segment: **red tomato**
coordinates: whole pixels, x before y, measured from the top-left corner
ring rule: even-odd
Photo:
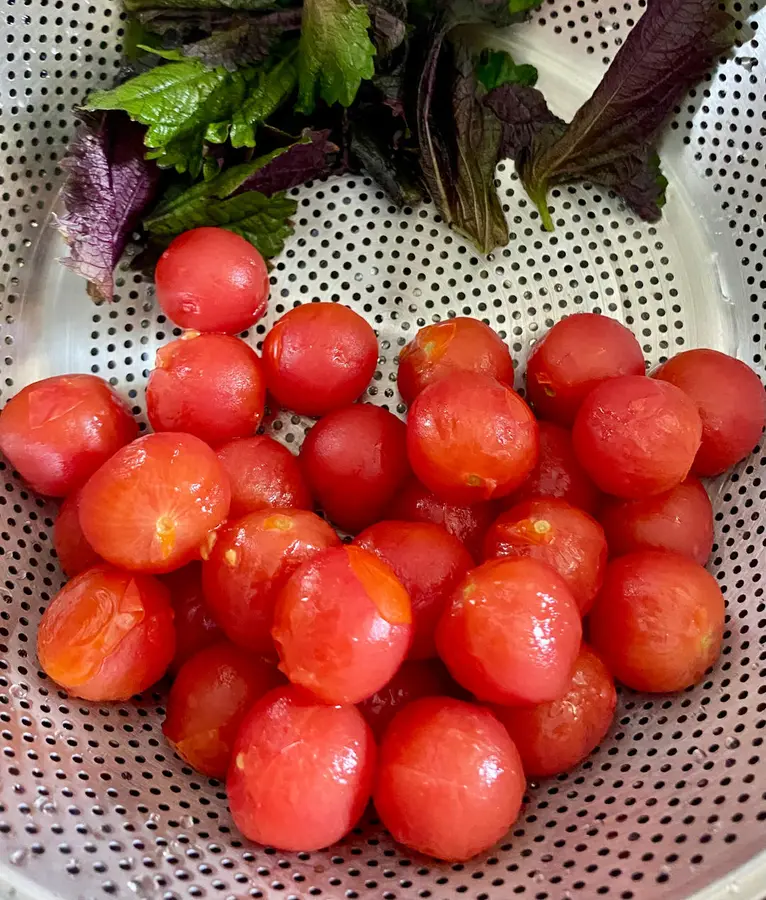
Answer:
[[[607,560],[607,542],[602,527],[588,514],[557,498],[539,498],[521,502],[501,515],[489,530],[485,542],[485,558],[506,557],[527,557],[546,563],[559,573],[569,588],[583,616],[588,612],[602,584]]]
[[[641,347],[632,333],[616,320],[598,314],[582,313],[569,316],[556,324],[533,349],[527,364],[527,395],[538,416],[571,427],[582,402],[591,390],[608,379],[628,375],[644,375],[645,367]]]
[[[281,658],[280,668],[292,682],[307,688],[326,703],[358,703],[382,688],[393,676],[408,652],[412,634],[412,614],[409,596],[390,568],[371,553],[353,545],[323,551],[301,566],[286,583],[277,601],[272,632]]]
[[[225,641],[221,641],[198,652],[183,665],[170,691],[163,731],[166,738],[178,755],[201,774],[218,779],[225,778],[231,758],[236,736],[246,713],[264,694],[284,682],[276,667]]]
[[[512,388],[514,381],[514,368],[508,347],[496,332],[477,318],[458,317],[421,328],[414,339],[400,352],[397,381],[401,397],[409,405],[421,390],[446,374],[463,371],[475,372],[491,376]]]
[[[193,562],[182,568],[161,577],[161,581],[169,591],[174,613],[174,620],[176,635],[176,651],[169,670],[174,676],[187,660],[203,649],[223,639],[224,633],[212,616],[203,595],[202,586],[201,567],[199,562]]]
[[[335,843],[354,827],[362,814],[370,797],[377,753],[372,734],[361,713],[354,706],[327,706],[299,687],[289,686],[276,689],[263,697],[248,713],[238,734],[227,782],[229,805],[236,825],[248,839],[285,851],[313,851]]]
[[[700,443],[701,421],[693,402],[679,389],[668,383],[641,376],[626,376],[605,382],[595,389],[582,404],[573,431],[574,448],[579,460],[596,484],[605,492],[631,499],[663,493],[678,485],[688,474]]]
[[[406,447],[406,426],[388,410],[369,404],[354,404],[330,413],[318,422],[307,435],[300,452],[300,461],[310,489],[327,516],[342,530],[354,533],[380,519],[389,504],[410,473]]]
[[[312,509],[313,502],[297,459],[287,448],[265,435],[256,435],[227,443],[218,450],[218,457],[229,478],[232,494],[230,517],[235,518],[260,510],[270,508],[285,508]]]
[[[79,519],[79,491],[68,496],[62,504],[54,524],[53,543],[61,568],[65,575],[71,578],[83,571],[96,565],[103,561],[90,545],[83,534]]]
[[[702,441],[692,469],[700,476],[716,476],[750,454],[759,442],[766,422],[766,394],[758,375],[746,364],[725,354],[710,349],[695,349],[678,354],[653,373],[653,377],[673,384],[689,396],[697,406],[702,420]]]
[[[486,562],[468,574],[453,594],[452,602],[441,619],[436,634],[437,649],[455,680],[480,699],[507,705],[533,705],[557,699],[563,695],[569,682],[582,637],[581,617],[576,603],[564,580],[548,565],[530,558],[505,558]]]
[[[415,701],[396,715],[382,742],[373,800],[381,820],[397,841],[415,850],[446,861],[466,860],[489,848],[504,836],[519,814],[525,788],[525,780],[518,752],[504,727],[488,709],[446,697],[429,697]]]
[[[704,566],[711,555],[714,538],[714,519],[712,505],[704,486],[695,478],[691,476],[667,493],[635,500],[610,499],[603,507],[600,518],[605,532],[611,556],[619,556],[639,550],[652,549],[673,551],[689,557]]]
[[[219,332],[235,334],[249,328],[265,314],[269,291],[269,276],[263,257],[246,239],[222,228],[202,227],[187,231],[174,239],[157,264],[155,278],[157,298],[164,313],[178,326],[202,332]]]
[[[36,641],[40,665],[47,675],[73,696],[95,701],[124,700],[148,688],[163,676],[174,654],[175,642],[172,611],[166,589],[153,577],[125,572],[104,564],[82,572],[63,587],[50,603],[41,620]]]
[[[292,309],[275,323],[263,343],[263,362],[269,391],[281,406],[309,416],[320,416],[353,402],[365,391],[375,371],[378,355],[378,342],[372,327],[360,316],[349,308],[335,303],[308,303]]]
[[[505,502],[507,508],[519,502],[537,497],[552,497],[559,498],[595,516],[600,506],[602,495],[577,459],[573,447],[571,433],[562,427],[551,422],[538,422],[540,452],[537,465],[525,482]]]
[[[609,564],[604,585],[590,616],[590,638],[594,648],[617,679],[635,690],[654,692],[678,691],[697,683],[720,655],[725,614],[724,600],[715,578],[703,568],[685,556],[665,551],[646,550],[623,556]]]
[[[213,451],[199,439],[188,434],[163,433],[144,436],[119,451],[97,471],[83,489],[80,500],[80,522],[86,538],[98,554],[108,561],[125,569],[157,573],[168,572],[198,557],[200,548],[210,533],[226,519],[230,502],[230,490],[227,478]]]
[[[536,465],[538,454],[537,424],[525,402],[509,387],[488,376],[469,372],[457,372],[443,377],[422,391],[411,406],[407,430],[407,445],[411,465],[418,479],[439,496],[453,503],[470,504],[502,497],[520,486]]]
[[[425,659],[436,656],[434,633],[439,619],[456,585],[474,565],[472,558],[461,542],[439,526],[428,523],[397,521],[383,521],[371,526],[356,537],[354,543],[375,555],[389,565],[410,596],[413,622],[413,639],[408,656],[412,659]]]
[[[247,649],[261,653],[274,653],[274,647],[271,635],[275,602],[280,589],[301,564],[317,555],[319,551],[340,544],[339,538],[329,525],[312,512],[292,509],[268,509],[256,512],[229,523],[221,529],[207,560],[203,564],[203,589],[210,609],[230,640]]]
[[[617,697],[613,679],[601,660],[591,649],[582,645],[568,689],[560,699],[529,708],[493,707],[494,713],[507,729],[519,752],[526,775],[534,778],[552,776],[572,769],[585,759],[604,738],[613,720]]]
[[[187,331],[182,337],[159,349],[156,358],[156,367],[150,374],[146,391],[147,414],[154,431],[180,431],[192,434],[211,445],[217,445],[235,438],[253,435],[264,414],[265,388],[260,362],[254,351],[239,338],[221,334],[201,334]]]
[[[137,436],[138,426],[126,405],[103,379],[92,375],[75,374],[48,378],[25,387],[7,403],[0,416],[0,450],[31,488],[41,494],[56,497],[64,497],[81,487],[94,472],[118,450]]]
[[[475,561],[480,559],[485,535],[497,514],[495,504],[486,502],[467,506],[462,506],[449,503],[439,498],[413,477],[408,480],[389,506],[386,517],[397,520],[428,522],[439,525],[463,542]]]

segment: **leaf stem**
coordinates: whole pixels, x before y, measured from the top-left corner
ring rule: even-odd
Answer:
[[[547,203],[547,182],[542,182],[535,185],[527,185],[527,191],[530,198],[535,204],[539,212],[544,230],[548,232],[553,232],[555,228]]]

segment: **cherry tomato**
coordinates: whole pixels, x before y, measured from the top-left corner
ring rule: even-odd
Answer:
[[[188,434],[163,433],[144,436],[119,451],[97,471],[83,489],[80,500],[80,522],[86,538],[98,554],[108,561],[125,569],[157,573],[168,572],[198,558],[200,548],[211,532],[226,519],[230,502],[230,490],[227,478],[213,451],[199,439]]]
[[[221,529],[207,560],[203,564],[203,587],[208,606],[230,640],[247,649],[261,653],[274,653],[271,632],[276,598],[281,588],[296,569],[320,551],[340,544],[338,536],[329,525],[312,512],[292,509],[269,509],[256,512],[229,523]]]
[[[0,415],[0,450],[34,491],[47,496],[64,497],[81,487],[94,472],[118,450],[137,436],[138,426],[126,405],[104,380],[96,376],[75,374],[47,378],[25,387],[8,402]]]
[[[312,509],[313,502],[297,458],[285,447],[266,435],[256,435],[227,443],[218,450],[218,457],[229,478],[232,495],[230,517],[235,518],[260,510],[270,508],[285,508]]]
[[[86,570],[67,583],[52,600],[42,617],[38,631],[37,650],[41,667],[50,678],[74,696],[93,701],[124,700],[148,688],[163,676],[174,654],[175,642],[172,610],[166,589],[152,576],[132,574],[104,564]]]
[[[488,849],[504,836],[519,814],[525,788],[521,759],[507,731],[490,711],[476,705],[445,697],[428,697],[411,703],[395,716],[382,742],[374,791],[374,802],[380,818],[395,839],[406,846],[442,860],[460,862]]]
[[[502,514],[489,530],[485,542],[485,558],[506,557],[527,557],[546,563],[559,573],[569,588],[583,616],[588,612],[602,583],[607,560],[607,542],[602,527],[588,514],[557,498],[539,498],[521,502]]]
[[[265,400],[265,387],[260,362],[254,351],[239,338],[221,334],[203,334],[189,332],[158,350],[155,369],[150,374],[146,391],[147,416],[155,432],[172,431],[190,433],[214,447],[235,438],[253,435],[263,417]]]
[[[275,666],[224,640],[200,651],[184,663],[170,691],[163,731],[166,738],[178,755],[201,774],[218,779],[225,778],[230,762],[236,736],[245,715],[257,700],[284,681]]]
[[[507,729],[519,752],[526,775],[532,777],[546,777],[568,771],[584,760],[604,738],[613,720],[617,697],[613,679],[600,658],[588,646],[582,645],[568,689],[560,699],[529,708],[493,707],[494,713]]]
[[[205,332],[236,334],[250,327],[265,314],[269,291],[269,276],[263,257],[246,239],[222,228],[200,227],[186,232],[174,239],[157,264],[155,275],[157,299],[165,315],[182,328]]]
[[[766,421],[766,394],[758,375],[746,364],[728,355],[710,349],[695,349],[678,354],[653,373],[653,377],[673,384],[689,396],[697,406],[702,420],[702,441],[692,468],[695,473],[702,476],[714,476],[720,474],[750,454],[760,440]]]
[[[527,405],[512,389],[488,376],[469,372],[457,372],[445,376],[424,389],[417,397],[410,410],[407,429],[407,445],[411,465],[418,479],[439,496],[453,503],[470,504],[502,497],[519,487],[535,467],[538,455],[537,423]]]
[[[257,702],[247,715],[238,734],[227,782],[227,790],[231,812],[237,827],[250,840],[286,851],[312,851],[336,843],[356,825],[370,798],[377,753],[372,734],[361,713],[354,706],[327,706],[298,686],[276,688]]]
[[[590,638],[594,648],[617,679],[635,690],[654,692],[678,691],[697,683],[720,655],[725,613],[724,600],[715,578],[702,567],[687,557],[665,551],[646,550],[629,554],[611,562],[608,567],[604,585],[590,616]]]
[[[605,503],[600,517],[606,536],[611,556],[616,557],[639,550],[652,549],[673,551],[689,557],[704,566],[710,557],[714,540],[714,519],[712,505],[704,486],[695,478],[690,476],[678,486],[665,493],[636,500],[611,499]]]
[[[176,651],[169,670],[174,676],[187,660],[203,649],[223,639],[224,633],[212,616],[203,595],[201,569],[200,562],[193,562],[182,568],[161,577],[161,581],[169,591],[174,613],[174,620],[176,635]]]
[[[548,564],[524,557],[490,560],[469,573],[454,592],[451,605],[444,613],[436,632],[437,650],[455,680],[481,700],[509,705],[532,705],[558,699],[566,690],[579,649],[582,635],[581,617],[576,603],[564,580]]]
[[[701,421],[693,402],[681,391],[671,384],[641,376],[626,376],[605,382],[595,389],[582,404],[573,431],[574,448],[580,462],[597,485],[607,493],[630,499],[654,495],[670,490],[684,480],[690,469],[700,444]]]
[[[372,553],[389,565],[410,596],[413,622],[413,639],[408,656],[412,659],[425,659],[436,656],[434,633],[439,619],[456,585],[474,565],[472,558],[461,542],[439,526],[428,523],[397,521],[382,521],[368,528],[356,537],[354,544]]]
[[[263,343],[263,363],[269,392],[281,406],[303,415],[320,416],[353,402],[365,391],[375,371],[378,354],[378,342],[372,327],[360,316],[349,308],[335,303],[307,303],[292,309],[276,322]]]
[[[386,514],[389,519],[399,520],[429,522],[440,525],[464,544],[474,560],[480,560],[482,552],[485,534],[497,515],[495,504],[487,502],[466,506],[451,504],[439,498],[413,477],[408,480],[389,506]]]
[[[538,416],[571,427],[582,403],[591,390],[608,379],[628,375],[644,375],[645,367],[641,347],[632,333],[616,320],[599,314],[582,313],[569,316],[555,324],[534,348],[527,363],[527,395]]]
[[[389,504],[410,473],[406,447],[406,426],[388,410],[369,404],[354,404],[328,414],[315,425],[307,435],[300,452],[301,465],[311,491],[328,517],[343,530],[354,533],[380,519]]]
[[[414,339],[404,347],[400,354],[397,380],[400,394],[406,403],[410,404],[421,390],[446,374],[463,371],[475,372],[491,376],[512,388],[514,381],[514,368],[508,347],[496,332],[478,319],[466,317],[458,317],[421,328]]]
[[[79,491],[68,496],[62,504],[54,524],[53,543],[61,568],[65,575],[71,578],[83,571],[96,565],[103,561],[90,545],[83,534],[79,519]]]
[[[326,703],[358,703],[382,688],[393,676],[408,652],[412,634],[412,614],[409,596],[389,566],[367,551],[353,545],[323,551],[302,565],[285,584],[277,601],[272,632],[281,660],[280,668],[292,682],[307,688]]]

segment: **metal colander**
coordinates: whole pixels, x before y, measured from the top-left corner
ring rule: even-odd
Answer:
[[[763,898],[766,894],[766,660],[766,450],[766,444],[732,474],[709,484],[716,514],[716,545],[710,566],[725,593],[728,609],[723,656],[709,680],[679,695],[649,697],[623,690],[611,734],[586,763],[571,773],[530,785],[524,812],[503,843],[467,864],[441,865],[396,846],[372,817],[329,852],[286,854],[244,842],[233,827],[222,785],[200,777],[173,755],[161,736],[163,693],[150,693],[137,702],[105,706],[69,698],[38,670],[33,643],[40,614],[63,580],[50,544],[55,506],[31,495],[4,462],[0,465],[0,896],[40,900],[244,898],[406,900],[560,900],[564,898]],[[368,178],[337,178],[297,190],[296,232],[273,271],[270,313],[247,337],[256,348],[274,319],[296,303],[318,298],[346,302],[374,324],[380,339],[380,361],[366,400],[403,412],[395,382],[397,353],[420,326],[453,315],[475,315],[500,331],[520,367],[536,337],[566,313],[585,310],[606,312],[632,327],[652,365],[684,348],[707,346],[738,355],[764,374],[766,125],[766,51],[759,45],[757,4],[734,3],[741,42],[678,108],[660,153],[672,187],[663,220],[654,226],[638,220],[606,191],[585,185],[552,191],[556,232],[545,234],[510,165],[498,168],[500,190],[512,234],[509,246],[485,259],[443,226],[431,205],[398,212]],[[1,403],[30,381],[63,372],[94,372],[110,380],[144,423],[143,388],[157,348],[181,332],[158,313],[151,284],[129,270],[119,274],[117,302],[97,307],[86,297],[84,283],[56,262],[65,249],[50,223],[62,177],[59,164],[73,129],[71,107],[91,88],[108,86],[118,71],[124,22],[118,6],[101,0],[2,0],[0,43],[0,328],[2,347]],[[541,70],[541,86],[559,114],[569,116],[593,88],[645,3],[602,0],[547,0],[528,24],[491,39]],[[283,412],[266,425],[276,438],[297,450],[309,421]]]

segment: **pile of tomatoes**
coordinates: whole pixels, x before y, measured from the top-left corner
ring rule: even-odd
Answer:
[[[341,304],[313,303],[292,308],[266,335],[261,357],[232,333],[251,326],[266,309],[268,282],[263,262],[246,242],[227,232],[201,228],[175,241],[157,267],[157,294],[166,315],[189,330],[160,350],[147,386],[146,406],[153,433],[138,437],[138,424],[107,383],[91,374],[56,377],[25,387],[0,414],[0,448],[32,489],[64,500],[55,530],[55,548],[69,581],[44,611],[37,638],[41,669],[74,696],[96,701],[123,700],[172,675],[164,733],[178,755],[206,776],[225,779],[233,818],[246,837],[285,850],[310,850],[333,844],[354,826],[371,798],[384,825],[406,846],[444,860],[463,860],[494,845],[519,815],[527,777],[550,776],[578,765],[606,735],[615,712],[615,682],[649,692],[679,691],[699,681],[720,654],[725,615],[723,594],[704,567],[713,547],[713,513],[699,476],[716,476],[753,451],[766,421],[766,396],[758,377],[744,363],[712,350],[684,351],[647,376],[640,346],[628,329],[606,317],[583,313],[562,320],[537,343],[526,367],[526,401],[514,389],[514,366],[504,341],[481,321],[458,317],[423,328],[399,356],[398,387],[410,410],[406,424],[382,407],[356,402],[376,371],[377,337],[363,318]],[[271,404],[318,418],[297,455],[258,431],[268,395]]]

